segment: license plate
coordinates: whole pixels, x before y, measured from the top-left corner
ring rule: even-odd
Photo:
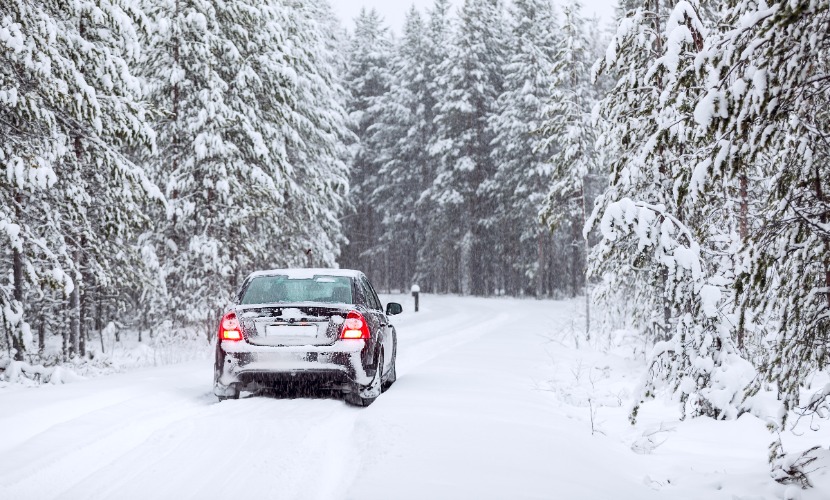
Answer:
[[[302,337],[306,337],[311,338],[316,336],[318,332],[317,326],[313,325],[291,326],[293,325],[268,325],[266,328],[266,336]]]

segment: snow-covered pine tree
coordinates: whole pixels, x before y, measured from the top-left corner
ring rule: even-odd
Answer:
[[[437,97],[442,91],[437,82],[437,76],[446,57],[451,34],[450,0],[436,0],[426,22],[414,8],[408,13],[402,37],[395,46],[389,65],[389,90],[384,95],[375,97],[367,113],[374,118],[363,143],[372,146],[364,152],[374,154],[380,176],[368,199],[378,209],[378,237],[374,240],[352,238],[351,254],[383,253],[382,269],[373,273],[381,284],[406,289],[414,282],[427,289],[432,289],[432,260],[429,255],[433,248],[428,242],[430,235],[425,226],[433,223],[435,214],[430,198],[422,194],[430,187],[435,176],[435,160],[429,153],[436,136],[435,118]]]
[[[598,126],[593,120],[592,111],[601,97],[603,79],[592,82],[591,64],[599,57],[597,39],[592,34],[597,32],[596,21],[590,22],[583,18],[581,2],[571,1],[563,7],[561,30],[563,38],[554,57],[549,103],[544,112],[545,118],[541,132],[545,139],[541,146],[553,153],[549,161],[552,169],[549,180],[551,184],[540,213],[543,223],[555,231],[559,238],[565,238],[570,244],[570,258],[564,262],[571,274],[571,293],[585,292],[586,297],[586,334],[591,335],[590,295],[585,278],[588,252],[588,240],[583,234],[596,188],[603,176],[606,155],[596,147]],[[576,288],[581,284],[586,285],[584,291]]]
[[[601,102],[599,109],[604,126],[598,142],[601,148],[617,149],[611,164],[611,184],[596,209],[600,214],[607,205],[625,197],[630,197],[665,207],[671,213],[675,213],[670,173],[662,149],[655,155],[651,154],[657,145],[652,145],[643,154],[642,150],[652,137],[657,137],[661,129],[655,118],[659,111],[659,100],[662,90],[646,78],[646,74],[657,59],[662,56],[666,40],[665,25],[673,2],[641,1],[634,0],[620,6],[629,16],[622,18],[605,54],[594,69],[597,73],[607,75],[615,81],[614,87]],[[602,277],[610,289],[630,287],[629,295],[634,296],[641,307],[639,322],[654,338],[668,338],[671,334],[670,301],[667,296],[666,277],[658,264],[650,260],[631,262],[631,256],[637,255],[633,241],[629,240],[614,245],[618,253],[600,260],[592,258],[592,267],[610,266],[606,269],[591,269],[592,274]]]
[[[447,67],[443,64],[449,56],[449,50],[452,40],[454,19],[451,12],[452,5],[450,0],[434,0],[433,6],[428,13],[426,40],[426,48],[428,63],[426,67],[426,78],[431,100],[430,112],[435,113],[439,95],[444,91],[440,86],[440,73]]]
[[[494,233],[486,229],[485,220],[494,203],[481,193],[482,184],[495,173],[495,166],[489,152],[493,136],[487,120],[496,111],[496,102],[504,87],[503,67],[507,33],[503,6],[501,0],[466,0],[460,11],[460,18],[449,55],[439,75],[439,86],[443,91],[439,98],[436,121],[439,128],[439,138],[431,151],[438,160],[438,174],[427,195],[435,202],[437,211],[430,229],[432,253],[436,258],[435,281],[442,275],[448,281],[444,289],[480,295],[491,293],[497,285],[494,275]]]
[[[0,124],[0,158],[7,173],[0,182],[0,236],[8,242],[0,253],[5,275],[13,277],[11,282],[0,285],[0,313],[5,330],[10,332],[18,360],[31,345],[31,329],[25,315],[25,296],[63,300],[64,294],[70,295],[70,325],[63,325],[70,356],[81,353],[84,275],[93,277],[97,285],[109,285],[124,276],[112,264],[125,261],[125,241],[142,218],[141,203],[149,198],[162,199],[159,191],[142,170],[123,156],[123,148],[152,142],[152,132],[145,121],[139,82],[131,75],[130,64],[140,54],[135,24],[143,22],[142,13],[130,2],[83,2],[70,4],[48,1],[11,3],[0,20]]]
[[[344,239],[340,220],[348,192],[348,168],[349,154],[345,143],[354,140],[349,128],[350,123],[346,109],[348,95],[343,86],[345,67],[344,37],[340,31],[339,24],[326,0],[282,0],[289,10],[288,19],[292,28],[286,32],[284,45],[272,47],[272,52],[283,51],[285,77],[282,82],[288,96],[288,115],[283,118],[282,141],[287,161],[285,203],[275,209],[270,217],[260,221],[260,226],[271,231],[270,245],[280,247],[282,252],[268,252],[259,263],[259,267],[288,266],[334,266],[340,253],[340,246]]]
[[[424,113],[430,120],[430,143],[426,150],[430,172],[427,182],[432,183],[437,175],[437,167],[440,162],[440,153],[436,155],[433,151],[435,143],[439,140],[437,124],[435,119],[438,113],[438,102],[446,89],[442,85],[446,78],[444,73],[450,69],[446,63],[452,43],[454,18],[451,14],[451,0],[435,0],[432,8],[429,12],[426,44],[425,48],[427,61],[425,78],[428,92]],[[451,289],[452,276],[444,271],[448,270],[447,263],[453,262],[455,257],[452,245],[441,245],[445,237],[441,220],[446,215],[428,194],[430,186],[419,194],[419,205],[424,218],[420,221],[423,233],[423,243],[418,252],[418,263],[414,280],[425,290],[438,291],[446,291]]]
[[[515,294],[536,289],[537,295],[542,295],[544,287],[545,255],[550,253],[548,232],[539,221],[538,213],[546,194],[546,181],[550,173],[550,141],[545,141],[539,131],[551,93],[557,49],[561,44],[553,3],[549,0],[516,0],[511,7],[511,36],[507,51],[508,57],[503,69],[505,77],[503,93],[498,98],[494,114],[489,117],[490,134],[494,137],[490,154],[495,167],[494,175],[483,182],[480,188],[482,194],[495,202],[497,208],[483,217],[483,225],[497,235],[495,251],[502,257],[499,264],[505,289]]]
[[[700,182],[739,181],[759,175],[767,180],[759,214],[760,228],[751,232],[746,245],[746,267],[737,284],[741,305],[756,316],[755,323],[767,325],[774,337],[762,367],[768,380],[774,383],[786,408],[818,412],[827,407],[830,389],[822,388],[805,401],[800,398],[805,381],[827,367],[830,332],[830,188],[830,91],[830,3],[826,0],[806,0],[794,2],[775,1],[767,4],[744,1],[733,2],[722,14],[722,24],[729,27],[709,38],[705,51],[708,91],[694,110],[698,124],[716,139],[707,162],[699,168]],[[752,318],[742,317],[741,322],[752,322]]]
[[[578,0],[564,5],[562,19],[562,41],[555,55],[555,63],[552,72],[551,95],[542,132],[545,137],[545,147],[554,151],[550,159],[552,184],[541,214],[545,223],[553,227],[559,226],[563,221],[581,220],[583,227],[587,218],[585,206],[587,195],[584,191],[589,177],[601,174],[604,163],[603,151],[596,147],[598,131],[592,116],[594,107],[601,97],[600,88],[593,82],[591,66],[599,56],[596,50],[589,30],[591,26],[582,16],[582,5]]]
[[[434,136],[434,100],[429,86],[432,61],[429,54],[427,28],[420,13],[414,7],[407,13],[402,36],[395,50],[391,63],[392,78],[389,90],[372,108],[378,120],[370,126],[371,141],[378,146],[379,175],[380,180],[370,200],[378,209],[382,223],[381,243],[385,257],[395,263],[386,278],[398,289],[405,290],[411,285],[419,267],[419,254],[424,245],[424,224],[429,215],[424,210],[421,195],[430,185],[434,174],[428,151]]]
[[[658,341],[651,356],[650,367],[638,398],[651,397],[659,383],[666,383],[682,402],[685,415],[705,414],[725,419],[738,415],[743,396],[743,385],[751,380],[753,372],[736,352],[730,324],[721,312],[724,287],[730,284],[719,264],[710,258],[709,229],[719,221],[709,206],[702,209],[688,195],[694,178],[693,171],[698,153],[693,111],[702,86],[696,84],[696,58],[709,31],[707,18],[697,2],[662,3],[645,1],[624,18],[598,70],[618,72],[619,79],[615,88],[603,102],[603,113],[611,124],[604,138],[618,147],[618,158],[612,166],[611,186],[596,205],[593,218],[601,218],[603,240],[594,252],[593,272],[602,275],[612,290],[633,282],[632,294],[651,317],[646,319]],[[636,403],[631,416],[635,418],[640,405]]]
[[[370,128],[379,118],[377,104],[388,91],[391,80],[390,65],[392,54],[392,38],[377,11],[363,9],[355,21],[355,29],[351,39],[348,57],[348,68],[344,84],[350,96],[348,108],[352,122],[352,130],[358,141],[353,148],[350,175],[349,209],[344,220],[345,233],[349,243],[343,250],[342,264],[360,269],[372,276],[375,283],[388,285],[388,273],[391,263],[379,243],[382,214],[378,213],[372,202],[372,195],[380,182],[379,174],[381,166],[379,155],[380,146],[374,142]]]
[[[299,64],[281,49],[292,27],[288,4],[274,0],[270,2],[201,2],[186,0],[147,0],[147,11],[156,23],[142,70],[151,101],[158,110],[158,155],[146,159],[161,185],[165,187],[169,204],[164,224],[157,230],[162,239],[157,247],[164,269],[170,310],[180,321],[206,321],[206,331],[211,332],[219,311],[224,308],[244,274],[264,263],[279,245],[273,235],[292,223],[276,217],[291,187],[292,175],[285,147],[295,96],[291,94]]]

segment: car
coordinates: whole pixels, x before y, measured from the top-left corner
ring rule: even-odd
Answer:
[[[214,394],[221,400],[238,399],[241,391],[252,392],[262,389],[279,389],[296,384],[343,392],[346,402],[358,406],[368,406],[396,381],[397,334],[388,317],[402,313],[402,305],[392,302],[387,304],[385,309],[364,273],[354,270],[330,269],[278,269],[253,273],[245,279],[232,306],[221,318],[216,343]]]

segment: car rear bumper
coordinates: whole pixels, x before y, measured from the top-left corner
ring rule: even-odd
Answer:
[[[288,380],[307,379],[318,381],[322,383],[349,384],[368,384],[371,379],[367,376],[364,366],[371,360],[366,359],[366,342],[361,340],[337,341],[329,346],[290,346],[282,347],[258,346],[242,342],[223,342],[217,347],[216,380],[213,392],[218,396],[229,396],[254,384],[265,384]]]

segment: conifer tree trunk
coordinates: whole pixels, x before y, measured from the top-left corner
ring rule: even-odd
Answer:
[[[41,313],[38,329],[38,346],[39,352],[42,356],[45,346],[45,335],[46,325],[45,316]]]
[[[78,352],[81,357],[86,356],[86,347],[87,333],[86,322],[88,303],[86,289],[80,291],[79,295],[78,314],[79,319],[78,334],[78,343],[79,347]]]
[[[72,358],[81,354],[80,338],[81,334],[81,281],[82,281],[80,260],[82,259],[81,248],[76,248],[73,258],[76,269],[74,276],[74,286],[70,296],[70,317],[69,340],[69,357]],[[74,151],[77,163],[81,165],[83,153],[82,144],[80,135],[74,137]],[[83,25],[80,31],[83,36]]]
[[[739,235],[743,246],[746,242],[748,237],[748,179],[746,174],[742,174],[739,179],[740,185],[739,225]],[[741,308],[737,332],[737,343],[738,349],[743,349],[745,345],[745,322],[746,306],[744,303]]]
[[[13,273],[15,285],[13,294],[14,300],[22,304],[23,298],[23,265],[21,252],[17,249],[13,249]]]
[[[662,340],[667,340],[672,337],[670,331],[671,313],[671,301],[669,287],[669,276],[668,269],[664,268],[661,271],[662,299],[663,311]],[[664,155],[665,147],[661,145],[658,149],[659,151],[659,171],[661,179],[664,180],[669,177],[666,162]],[[662,33],[663,29],[660,20],[660,0],[655,0],[654,5],[654,9],[653,24],[655,33]],[[654,39],[654,54],[663,54],[663,38],[659,36]],[[661,93],[664,89],[663,86],[661,83],[658,88]]]
[[[470,288],[469,293],[478,296],[484,296],[489,295],[485,280],[485,272],[483,264],[482,237],[477,224],[472,233],[472,243],[470,251],[469,264]]]
[[[383,255],[384,263],[384,278],[386,293],[391,294],[390,270],[389,253],[385,251]]]
[[[671,303],[669,295],[669,273],[667,268],[663,267],[660,273],[660,277],[662,288],[663,321],[661,327],[661,336],[660,340],[667,340],[671,338],[670,321],[671,323]]]
[[[173,84],[172,95],[172,115],[171,119],[173,123],[179,123],[179,113],[180,97],[179,84],[178,80]],[[171,171],[176,172],[178,169],[178,134],[173,139],[172,143],[173,155]],[[180,39],[178,35],[174,38],[173,55],[174,63],[178,69],[180,66]],[[176,231],[171,235],[171,239],[179,246],[185,237],[180,232]],[[178,221],[178,214],[174,210],[170,226],[175,228]],[[180,12],[180,5],[178,0],[175,2],[175,13],[174,18],[178,20]],[[170,196],[172,200],[178,199],[178,190],[174,189]],[[174,30],[178,31],[178,21],[172,24]]]
[[[822,205],[824,205],[824,196],[821,183],[822,179],[821,172],[820,163],[816,161],[815,168],[815,187],[817,200]],[[829,291],[826,294],[827,306],[830,310],[830,255],[826,254],[825,257],[825,285]],[[826,225],[829,221],[827,211],[821,215],[821,222]]]
[[[591,298],[590,300],[589,282],[587,272],[587,267],[589,260],[589,255],[590,249],[588,235],[584,235],[583,240],[584,256],[585,260],[582,267],[584,278],[584,287],[586,314],[586,340],[590,341],[591,313],[590,306]],[[587,223],[587,196],[586,183],[588,176],[582,178],[582,190],[581,194],[582,208],[582,229]]]
[[[537,238],[537,262],[536,291],[536,298],[541,300],[543,293],[543,282],[545,261],[544,250],[544,245],[543,240],[544,234],[541,230]]]
[[[70,304],[69,302],[70,314],[69,341],[69,357],[71,358],[79,354],[80,324],[80,273],[75,273],[74,287],[70,295]],[[76,263],[78,254],[76,251]]]
[[[459,277],[460,285],[459,290],[462,295],[469,295],[474,293],[473,284],[473,267],[474,269],[473,242],[475,237],[471,231],[468,231],[464,237],[460,254]]]
[[[69,330],[65,328],[61,327],[60,329],[62,338],[62,355],[64,361],[70,358],[70,339]],[[63,323],[60,325],[63,326]]]
[[[748,177],[744,174],[740,176],[740,200],[739,229],[742,242],[746,241],[748,234]]]
[[[97,290],[97,301],[95,309],[95,330],[99,333],[101,348],[101,352],[105,354],[105,346],[103,336],[102,306],[102,294],[100,290],[100,284]]]
[[[14,284],[13,297],[22,309],[23,306],[23,261],[21,252],[17,248],[13,248],[13,272]],[[25,347],[19,335],[15,334],[14,328],[11,333],[12,346],[15,350],[15,359],[19,361],[23,360],[23,356],[25,352]],[[17,220],[21,219],[20,207],[22,203],[22,196],[19,192],[15,191],[15,209]]]

